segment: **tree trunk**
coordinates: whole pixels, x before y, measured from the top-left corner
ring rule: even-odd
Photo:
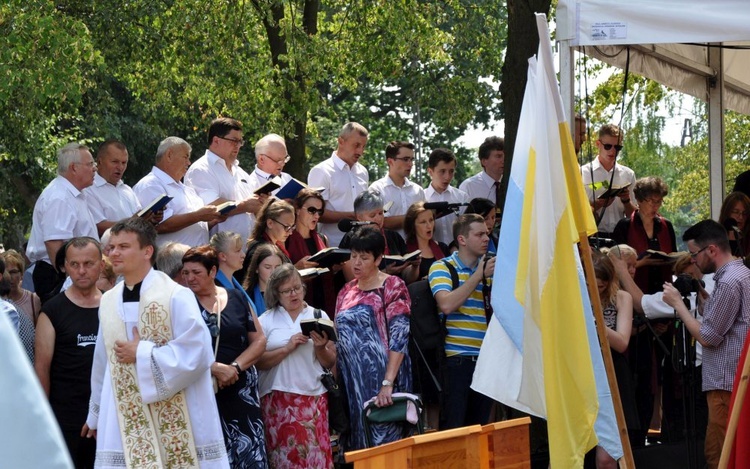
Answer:
[[[304,89],[294,90],[290,87],[304,88],[305,79],[299,72],[291,69],[289,63],[286,59],[288,52],[288,41],[280,26],[285,14],[283,2],[273,2],[270,6],[270,18],[266,14],[262,4],[257,0],[253,0],[253,4],[261,18],[267,35],[273,65],[278,69],[275,80],[278,87],[283,90],[282,94],[286,109],[307,109],[305,103],[299,103],[299,107],[290,105],[295,96],[305,96]],[[306,137],[307,112],[284,112],[283,121],[292,128],[284,132],[288,154],[292,157],[285,167],[285,171],[303,182],[307,181]],[[301,22],[303,29],[308,36],[317,35],[317,18],[320,5],[319,0],[305,0]]]
[[[527,81],[528,59],[537,53],[539,42],[534,14],[538,12],[548,15],[550,10],[551,0],[508,0],[507,4],[508,12],[508,37],[506,54],[502,70],[502,79],[500,89],[504,108],[505,130],[505,160],[504,175],[502,183],[502,199],[498,205],[503,208],[508,183],[514,148],[519,122],[523,97]]]

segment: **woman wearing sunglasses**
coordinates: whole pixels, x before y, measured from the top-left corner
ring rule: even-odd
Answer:
[[[295,199],[294,203],[296,210],[296,228],[286,240],[286,247],[292,262],[297,269],[317,267],[316,263],[306,261],[310,256],[328,247],[328,241],[325,236],[317,232],[317,227],[325,209],[325,202],[321,194],[314,190],[306,188],[300,191]],[[333,271],[313,278],[307,285],[305,301],[310,305],[332,313],[335,309],[335,302],[336,298],[334,293],[333,272],[340,270],[340,266],[336,266]]]
[[[286,240],[295,229],[295,211],[293,206],[284,200],[270,198],[259,211],[251,236],[248,242],[242,269],[234,274],[241,285],[248,274],[248,269],[256,249],[261,245],[268,243],[276,245],[284,255],[283,262],[289,262],[289,254],[285,245]]]

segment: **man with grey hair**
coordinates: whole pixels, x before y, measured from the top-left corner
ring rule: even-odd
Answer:
[[[155,164],[151,171],[134,186],[134,190],[141,204],[146,206],[163,194],[173,197],[164,210],[163,220],[157,227],[158,236],[157,244],[161,246],[171,241],[179,242],[192,246],[207,244],[209,239],[209,226],[218,222],[223,218],[216,207],[212,205],[205,205],[194,189],[180,182],[190,164],[191,146],[183,139],[172,136],[163,140],[158,147]]]
[[[265,197],[256,196],[253,191],[257,186],[252,183],[250,175],[240,167],[238,159],[239,151],[245,142],[242,137],[242,124],[234,118],[222,117],[213,120],[208,130],[208,148],[205,154],[191,165],[185,176],[185,184],[195,190],[206,205],[219,205],[228,201],[235,201],[238,207],[227,213],[228,219],[220,222],[212,229],[212,233],[220,231],[231,231],[239,233],[244,239],[248,238],[254,225],[254,216],[265,201]]]
[[[181,243],[174,242],[170,242],[158,250],[156,257],[156,266],[157,270],[161,271],[168,275],[171,279],[183,286],[187,286],[181,273],[183,264],[182,260],[185,254],[191,247]]]
[[[368,130],[360,124],[355,122],[349,122],[343,126],[338,138],[338,146],[329,159],[325,160],[312,168],[308,176],[308,185],[312,187],[324,187],[323,196],[326,203],[326,209],[320,220],[321,232],[327,236],[331,246],[338,246],[343,236],[336,226],[339,221],[347,218],[351,219],[355,217],[354,210],[354,200],[360,193],[368,188],[369,182],[369,175],[367,169],[358,162],[364,151],[369,135]]]
[[[43,302],[50,298],[52,290],[61,281],[61,276],[53,266],[58,251],[67,240],[77,236],[88,236],[98,239],[96,224],[89,210],[82,190],[92,185],[96,170],[96,164],[88,148],[81,144],[74,142],[63,146],[57,153],[58,163],[57,176],[43,191],[35,204],[32,221],[32,227],[26,254],[31,263],[35,263],[33,277],[35,291]]]
[[[256,164],[255,169],[251,174],[251,183],[255,188],[260,187],[268,181],[277,177],[281,179],[282,186],[292,179],[291,175],[283,172],[284,165],[292,158],[288,154],[284,138],[277,134],[272,133],[264,136],[255,145],[255,150]],[[279,189],[272,192],[273,196]]]

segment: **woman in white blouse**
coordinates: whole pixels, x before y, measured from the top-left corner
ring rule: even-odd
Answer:
[[[283,264],[275,270],[269,279],[265,295],[265,302],[268,309],[259,319],[267,338],[267,348],[256,366],[261,370],[259,387],[263,417],[266,428],[266,442],[270,467],[306,467],[333,468],[328,421],[328,406],[326,390],[320,378],[325,368],[332,368],[336,359],[335,345],[325,336],[311,332],[311,338],[301,333],[300,320],[315,318],[315,309],[305,303],[305,286],[297,270],[290,264]],[[328,320],[328,315],[320,310],[321,317]]]

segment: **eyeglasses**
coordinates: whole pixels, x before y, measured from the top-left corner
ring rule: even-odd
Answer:
[[[92,162],[83,163],[85,162],[76,162],[72,164],[74,164],[83,165],[92,168],[98,165],[97,164],[95,161],[90,161]]]
[[[706,249],[713,245],[708,245],[695,252],[696,253],[689,252],[690,257],[693,259],[697,258],[698,255]]]
[[[405,162],[406,163],[413,163],[415,159],[414,157],[394,157],[393,159]]]
[[[219,334],[219,330],[217,320],[217,314],[209,314],[207,320],[206,318],[206,323],[208,327],[210,333],[212,337],[216,338]]]
[[[223,140],[231,142],[233,145],[241,147],[246,143],[243,139],[236,139],[218,136],[217,137]]]
[[[271,220],[277,223],[283,227],[284,227],[285,231],[290,232],[291,232],[295,229],[295,225],[287,225],[275,219],[270,218],[272,219]]]
[[[607,151],[611,150],[614,145],[616,152],[620,152],[622,150],[623,146],[621,145],[615,145],[601,142],[601,140],[599,140],[605,150]]]
[[[291,156],[287,154],[282,160],[277,160],[273,158],[266,154],[262,154],[260,155],[264,156],[277,164],[284,164],[288,163],[291,159]]]
[[[289,296],[293,294],[296,294],[303,290],[303,286],[299,285],[292,288],[284,290],[280,290],[278,293],[282,296]]]
[[[644,199],[643,201],[653,205],[662,205],[663,203],[663,199],[656,199],[646,198],[648,199]]]
[[[748,212],[741,210],[733,210],[729,213],[733,216],[736,216],[747,217],[748,213]]]
[[[324,212],[324,209],[316,209],[315,207],[309,206],[311,207],[307,207],[306,210],[309,214],[315,216],[313,215],[319,214],[317,215],[323,216]]]

